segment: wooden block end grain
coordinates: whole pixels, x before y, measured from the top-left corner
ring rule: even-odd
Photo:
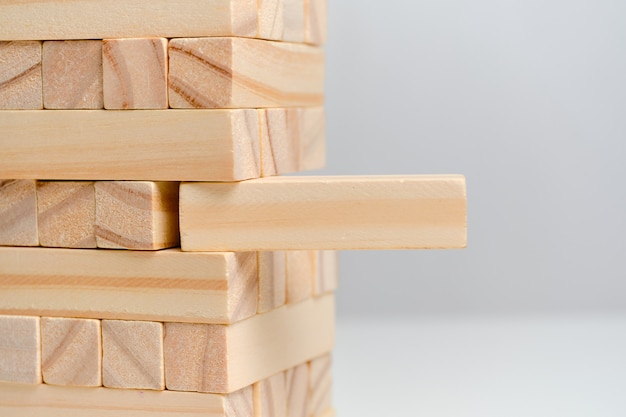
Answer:
[[[36,181],[32,180],[0,180],[0,246],[39,246],[37,218],[37,204]]]
[[[41,383],[42,379],[41,374],[41,348],[40,321],[39,317],[21,316],[0,316],[0,381],[9,382],[33,384]]]
[[[42,71],[41,67],[42,57],[42,44],[38,41],[15,41],[11,42],[0,42],[0,110],[13,109],[43,109],[42,88]]]

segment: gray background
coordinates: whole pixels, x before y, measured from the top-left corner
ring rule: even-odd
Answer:
[[[393,315],[483,314],[569,312],[613,312],[626,310],[625,251],[626,179],[626,2],[619,0],[471,0],[403,1],[330,0],[327,54],[327,114],[328,164],[324,174],[394,174],[461,173],[467,176],[469,204],[469,248],[462,251],[343,252],[338,307],[339,318]]]

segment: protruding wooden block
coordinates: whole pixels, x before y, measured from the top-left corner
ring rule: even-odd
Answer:
[[[42,379],[41,374],[41,354],[40,321],[39,317],[19,316],[0,316],[0,381],[35,384],[41,383]]]
[[[77,386],[96,387],[102,385],[102,354],[101,321],[89,319],[55,318],[42,317],[41,322],[41,333],[42,367],[43,381],[47,384],[69,386]]]
[[[269,252],[258,252],[259,291],[258,308],[257,312],[260,313],[268,312],[285,304],[286,298],[286,253],[283,251],[271,251]]]
[[[287,417],[287,394],[285,385],[286,381],[285,372],[281,372],[254,384],[254,393],[255,409],[258,411],[256,417]]]
[[[82,40],[80,41],[47,41],[43,43],[43,101],[45,109],[103,109],[103,89],[102,42],[98,40]]]
[[[320,45],[325,43],[327,39],[327,0],[305,0],[305,42]]]
[[[155,250],[177,246],[179,241],[178,216],[178,194],[179,184],[175,182],[122,181],[101,181],[96,183],[96,239],[98,248],[146,250]]]
[[[308,364],[305,363],[290,369],[285,372],[286,378],[287,402],[287,417],[309,417],[309,375]]]
[[[155,322],[123,321],[114,320],[102,320],[103,369],[103,385],[110,388],[163,390],[165,388],[164,377],[163,338],[163,324]]]
[[[41,181],[37,184],[37,199],[39,242],[41,246],[52,247],[79,248],[96,248],[95,225],[96,212],[95,205],[95,190],[93,182],[81,182]]]
[[[313,293],[313,286],[316,278],[318,254],[317,251],[287,251],[286,276],[287,274],[287,303],[298,303],[311,297]]]
[[[163,109],[168,108],[167,88],[167,38],[137,38],[135,39],[105,39],[102,46],[103,58],[103,76],[104,108],[109,109]]]
[[[339,280],[339,253],[336,251],[318,251],[317,269],[315,277],[315,282],[313,288],[313,294],[316,296],[334,291],[337,289]]]
[[[32,180],[0,180],[0,245],[9,246],[39,246],[37,223],[37,209],[36,182]]]
[[[42,57],[42,46],[40,41],[19,41],[15,42],[0,42],[0,109],[43,109],[42,88],[42,71],[41,67]]]
[[[314,416],[322,415],[323,413],[332,408],[332,359],[330,354],[325,355],[314,359],[309,363],[309,390],[310,394],[309,401],[310,412],[309,415]]]
[[[169,44],[170,69],[169,78],[169,92],[170,108],[225,108],[314,106],[323,104],[324,70],[324,57],[322,49],[309,45],[241,38],[186,38],[171,40]]]

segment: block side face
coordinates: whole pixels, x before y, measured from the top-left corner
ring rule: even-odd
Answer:
[[[286,255],[284,251],[264,251],[258,253],[259,283],[259,290],[258,313],[263,313],[268,312],[285,304],[286,300]]]
[[[310,415],[316,416],[321,415],[326,411],[332,408],[332,358],[330,354],[316,358],[309,362],[309,389],[310,395],[309,399]]]
[[[235,36],[248,37],[255,37],[259,35],[259,2],[256,0],[238,0],[230,2],[230,7],[232,27],[232,31]]]
[[[0,41],[0,110],[17,109],[43,109],[42,77],[42,44],[38,41]]]
[[[235,256],[235,262],[229,274],[228,300],[229,304],[229,322],[235,322],[253,316],[257,311],[259,286],[257,256],[255,252],[238,252]]]
[[[258,112],[252,109],[235,111],[232,115],[233,159],[233,170],[235,178],[244,179],[257,178],[261,176],[261,151],[260,122]]]
[[[255,414],[253,398],[253,386],[251,385],[233,393],[225,395],[225,417],[256,417]]]
[[[41,348],[40,321],[39,317],[21,316],[0,316],[0,381],[18,383],[37,384],[42,382],[41,371]]]
[[[0,180],[0,246],[39,246],[37,218],[37,205],[36,182],[33,180]]]

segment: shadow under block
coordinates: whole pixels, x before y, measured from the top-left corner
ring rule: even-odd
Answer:
[[[309,373],[308,364],[305,363],[287,370],[285,373],[287,396],[287,417],[309,417]]]
[[[102,44],[101,40],[82,40],[80,41],[47,41],[43,43],[42,73],[43,77],[43,101],[45,109],[103,109],[103,75]]]
[[[0,314],[22,314],[85,318],[217,323],[230,323],[256,314],[258,286],[256,253],[183,253],[177,248],[157,252],[0,247]]]
[[[42,71],[41,67],[42,57],[42,43],[37,41],[23,41],[19,42],[0,42],[0,110],[13,109],[43,109],[42,92]]]
[[[42,371],[44,383],[53,385],[98,387],[102,385],[102,352],[101,321],[89,319],[55,318],[41,317],[41,326]]]
[[[166,386],[169,390],[226,393],[235,391],[331,351],[334,344],[334,295],[328,295],[293,305],[286,305],[270,312],[258,315],[228,326],[203,324],[166,323],[164,343]]]
[[[287,397],[285,372],[281,372],[254,384],[254,393],[255,409],[258,411],[256,417],[287,417]]]
[[[38,246],[37,204],[36,181],[32,180],[0,180],[0,246]],[[0,157],[0,168],[4,163],[4,159]]]
[[[20,383],[36,384],[41,383],[42,379],[41,374],[41,352],[40,321],[40,317],[16,316],[0,316],[0,381]]]
[[[104,108],[109,109],[168,109],[167,84],[167,38],[140,38],[138,39],[105,39],[102,46],[103,54],[103,76]]]
[[[34,416],[57,417],[227,417],[253,417],[249,407],[251,400],[247,400],[247,396],[251,396],[251,390],[227,395],[170,391],[132,390],[103,388],[61,387],[43,384],[35,385],[0,383],[0,415],[14,417],[30,417]]]
[[[37,186],[37,202],[39,245],[47,247],[83,248],[96,248],[95,226],[96,214],[96,204],[94,183],[83,181],[79,182],[65,181],[38,181]]]
[[[320,415],[324,412],[332,407],[332,359],[330,354],[325,355],[314,359],[309,362],[309,404],[310,410],[309,415]]]
[[[235,183],[182,183],[180,190],[180,220],[181,246],[183,251],[255,250],[261,251],[299,249],[413,249],[461,248],[466,246],[466,200],[465,177],[458,175],[427,176],[304,177],[273,177]]]
[[[104,110],[26,111],[0,111],[0,120],[0,178],[76,180],[228,181],[256,178],[260,176],[260,143],[257,110],[172,110],[125,110],[125,111]]]
[[[309,45],[242,38],[182,38],[169,41],[169,102],[171,108],[214,108],[319,106],[323,104],[324,94],[324,54],[321,48]]]
[[[259,293],[257,313],[261,313],[268,312],[285,304],[286,300],[286,253],[282,251],[272,251],[268,252],[258,252]]]
[[[123,181],[98,181],[95,186],[96,214],[95,226],[97,247],[101,248],[116,249],[153,250],[175,247],[179,245],[178,211],[179,183],[175,182]]]

